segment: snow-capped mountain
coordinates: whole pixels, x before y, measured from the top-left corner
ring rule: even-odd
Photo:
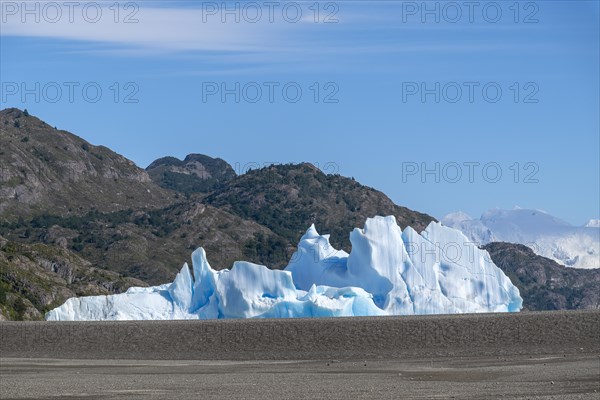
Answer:
[[[401,230],[394,216],[369,218],[362,229],[355,228],[350,237],[352,249],[350,254],[333,248],[329,242],[329,235],[319,235],[313,224],[302,238],[286,270],[271,270],[264,266],[241,261],[235,262],[230,270],[215,271],[211,268],[201,247],[192,254],[193,277],[186,263],[172,283],[148,288],[130,288],[125,294],[73,298],[46,314],[47,320],[133,320],[158,319],[272,318],[395,315],[481,312],[514,312],[522,309],[522,299],[518,290],[509,279],[491,260],[487,251],[476,248],[460,231],[433,222],[420,234],[410,227]]]
[[[600,228],[600,219],[590,219],[585,225],[585,227],[596,228]]]
[[[480,219],[474,219],[462,212],[451,213],[440,220],[444,225],[461,230],[472,241],[482,244],[493,242],[506,242],[524,244],[531,248],[535,253],[554,260],[563,265],[576,268],[600,268],[600,232],[598,220],[591,220],[584,226],[574,226],[543,211],[537,210],[516,208],[512,210],[494,209],[485,212]]]

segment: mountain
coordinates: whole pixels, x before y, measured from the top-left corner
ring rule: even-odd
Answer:
[[[7,240],[0,236],[0,320],[6,319],[17,320],[40,320],[45,312],[61,304],[69,298],[76,296],[103,295],[120,293],[133,286],[145,286],[145,282],[132,278],[124,277],[117,273],[96,268],[89,262],[70,251],[59,246],[50,246],[42,244],[25,245]]]
[[[364,228],[356,228],[350,234],[353,249],[350,254],[333,249],[329,242],[329,235],[319,235],[313,224],[303,236],[285,271],[270,270],[263,266],[238,260],[230,270],[223,270],[218,273],[211,268],[203,248],[199,248],[193,254],[193,276],[186,263],[171,284],[148,288],[132,288],[124,295],[72,298],[46,315],[48,320],[76,321],[129,319],[134,320],[255,318],[287,318],[474,313],[479,312],[518,312],[522,306],[522,300],[517,289],[503,272],[491,262],[486,252],[479,249],[459,231],[433,222],[420,234],[410,227],[401,230],[393,216],[366,219]],[[434,250],[433,242],[441,249],[461,243],[460,248],[461,257],[450,256],[441,250],[431,254],[429,250]],[[428,250],[427,258],[414,249]]]
[[[12,240],[24,243],[43,243],[50,246],[62,246],[76,253],[96,266],[140,279],[150,284],[156,284],[172,280],[184,261],[189,261],[190,252],[201,244],[211,251],[216,268],[221,269],[238,259],[247,258],[269,265],[288,257],[292,250],[287,251],[287,242],[256,222],[245,220],[209,205],[194,201],[189,201],[154,210],[127,210],[110,213],[91,212],[82,216],[69,216],[41,215],[10,224],[0,224],[0,234]]]
[[[208,156],[200,154],[190,154],[182,161],[174,157],[166,157],[158,159],[151,163],[146,169],[152,180],[161,187],[181,192],[187,195],[200,192],[210,192],[219,186],[236,177],[234,169],[225,161],[219,158],[212,158]]]
[[[68,132],[56,129],[35,117],[15,108],[0,110],[0,219],[12,221],[22,217],[46,213],[61,215],[82,215],[92,210],[110,212],[132,208],[147,209],[162,207],[172,202],[173,194],[155,185],[145,171],[136,166],[133,162],[103,146],[95,146]]]
[[[490,243],[483,247],[490,255],[494,263],[503,270],[519,290],[526,310],[596,309],[600,308],[600,269],[587,269],[567,268],[550,259],[537,255],[527,246],[509,243]]]
[[[591,219],[583,226],[585,227],[596,228],[600,228],[600,219]]]
[[[31,243],[40,241],[46,244],[66,243],[67,247],[93,263],[128,276],[132,276],[151,284],[159,284],[173,279],[183,261],[189,261],[189,253],[201,245],[212,255],[212,263],[217,270],[227,267],[235,260],[244,259],[274,268],[283,268],[296,248],[294,246],[310,223],[327,221],[323,229],[333,228],[335,246],[344,242],[349,249],[348,232],[351,228],[346,220],[356,220],[359,225],[368,217],[380,214],[395,214],[403,225],[423,227],[433,218],[395,205],[383,194],[347,178],[326,175],[314,167],[306,165],[273,166],[251,172],[249,182],[242,176],[233,179],[225,186],[231,190],[219,189],[206,197],[202,194],[183,195],[172,204],[158,209],[130,209],[112,212],[93,211],[81,216],[63,216],[51,214],[35,215],[17,222],[0,224],[0,234],[11,239]],[[238,202],[252,204],[263,201],[256,215],[239,212]],[[282,203],[278,200],[279,193],[288,190],[299,194],[292,202]],[[297,180],[284,184],[271,181],[273,175],[286,179],[292,175],[298,175]],[[336,205],[333,191],[343,194],[343,201]],[[252,186],[252,193],[239,192],[248,184]],[[302,218],[323,213],[327,218]],[[346,230],[343,234],[334,235],[342,230],[334,224],[344,225]],[[261,200],[265,194],[270,197],[268,202]],[[329,189],[314,189],[315,184]]]
[[[401,227],[411,226],[418,231],[423,230],[434,218],[426,214],[417,212],[395,204],[383,193],[358,183],[355,180],[337,175],[327,175],[311,164],[304,163],[297,165],[274,165],[249,172],[236,178],[206,197],[205,202],[246,219],[254,220],[290,242],[295,244],[307,227],[314,223],[323,230],[331,234],[331,241],[334,246],[349,250],[350,244],[347,233],[355,226],[361,226],[367,218],[377,215],[394,215]]]
[[[593,219],[586,226],[578,227],[572,225],[540,210],[536,210],[516,208],[512,210],[492,209],[483,214],[480,219],[476,220],[461,212],[449,214],[442,219],[442,223],[460,230],[472,240],[481,244],[486,244],[492,242],[505,242],[523,244],[533,249],[535,253],[551,259],[565,266],[577,268],[600,268],[600,229],[594,225]]]

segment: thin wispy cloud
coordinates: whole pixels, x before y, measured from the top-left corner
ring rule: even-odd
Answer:
[[[117,47],[129,47],[142,50],[159,52],[170,51],[263,51],[269,50],[269,37],[276,34],[279,28],[276,24],[222,23],[215,18],[208,21],[201,10],[175,9],[141,7],[129,22],[124,22],[124,17],[115,23],[113,10],[109,9],[110,5],[102,4],[102,17],[94,23],[91,18],[87,20],[77,13],[71,22],[66,14],[56,22],[42,17],[37,23],[33,16],[28,16],[23,23],[20,14],[4,15],[1,33],[2,37],[17,36],[48,38],[113,44]]]
[[[151,1],[128,3],[101,2],[81,3],[71,16],[61,3],[54,3],[63,8],[61,18],[52,21],[56,14],[51,8],[41,13],[38,23],[34,14],[23,14],[23,2],[2,2],[2,24],[0,38],[28,37],[49,40],[57,44],[57,52],[61,54],[93,55],[99,57],[132,58],[155,57],[183,60],[190,58],[200,63],[193,68],[182,65],[176,73],[228,74],[255,73],[270,71],[341,71],[369,67],[376,70],[394,68],[388,63],[374,63],[370,61],[375,56],[484,53],[495,51],[513,51],[521,45],[524,51],[532,50],[531,43],[519,45],[508,43],[502,31],[515,28],[514,23],[503,26],[485,26],[453,24],[422,24],[413,16],[408,23],[404,23],[400,8],[390,2],[320,2],[318,12],[314,2],[291,2],[301,7],[300,15],[294,9],[284,14],[281,7],[272,12],[265,7],[263,2],[254,3],[262,6],[260,18],[252,8],[245,11],[239,9],[241,3],[206,2],[194,3]],[[477,35],[464,34],[466,29],[486,31],[487,42],[482,44]],[[100,5],[100,19],[95,8],[91,8],[85,16],[83,9],[86,4]],[[125,4],[135,4],[135,8],[125,8]],[[117,14],[114,7],[115,3],[121,6]],[[229,12],[237,6],[237,14]]]
[[[122,9],[116,13],[112,2],[99,2],[101,16],[95,20],[99,10],[83,11],[84,2],[69,18],[69,11],[59,4],[61,17],[55,19],[56,11],[50,7],[46,12],[40,10],[37,23],[35,15],[24,13],[24,2],[2,2],[2,26],[0,37],[35,37],[94,43],[96,45],[86,50],[106,53],[112,50],[117,54],[129,56],[178,52],[221,52],[294,53],[311,51],[345,52],[354,42],[369,38],[367,45],[373,46],[369,50],[400,52],[405,48],[412,52],[420,43],[407,43],[403,40],[392,42],[378,35],[363,35],[354,39],[345,38],[344,33],[357,30],[362,32],[386,29],[433,31],[442,29],[450,31],[467,28],[451,24],[436,24],[425,26],[419,23],[404,24],[400,15],[392,11],[398,7],[389,7],[391,12],[385,13],[367,4],[329,3],[337,6],[314,11],[314,4],[303,4],[299,16],[296,11],[285,14],[280,10],[274,11],[260,8],[261,16],[257,17],[256,10],[239,11],[238,16],[226,12],[224,3],[206,3],[218,6],[218,10],[204,5],[200,8],[180,7],[157,7],[159,2],[134,3],[140,9]],[[461,48],[468,49],[470,43],[462,43]],[[475,46],[474,51],[480,50]]]

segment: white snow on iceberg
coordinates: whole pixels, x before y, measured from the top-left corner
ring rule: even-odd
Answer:
[[[515,312],[521,309],[522,301],[518,290],[501,270],[494,265],[486,251],[480,249],[459,231],[433,222],[420,234],[408,226],[403,232],[393,216],[368,218],[363,229],[356,228],[350,235],[352,250],[350,254],[333,248],[329,242],[329,235],[319,235],[313,224],[301,239],[297,250],[285,270],[271,270],[264,266],[241,261],[235,262],[230,270],[215,271],[210,266],[201,247],[192,253],[193,277],[186,263],[172,283],[149,288],[132,288],[120,295],[72,298],[46,314],[46,320],[143,320],[245,318],[279,318],[398,315],[485,312]]]

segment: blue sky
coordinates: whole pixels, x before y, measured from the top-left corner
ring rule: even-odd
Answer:
[[[240,172],[258,165],[307,161],[385,192],[397,203],[439,217],[458,209],[476,217],[489,208],[538,208],[578,225],[600,216],[599,1],[521,1],[473,2],[472,9],[460,2],[416,2],[392,1],[282,2],[232,2],[223,7],[223,2],[85,2],[70,10],[64,3],[28,2],[28,14],[21,3],[2,1],[0,33],[1,108],[20,107],[60,128],[74,132],[93,143],[107,146],[145,167],[157,157],[202,153],[227,160]]]

